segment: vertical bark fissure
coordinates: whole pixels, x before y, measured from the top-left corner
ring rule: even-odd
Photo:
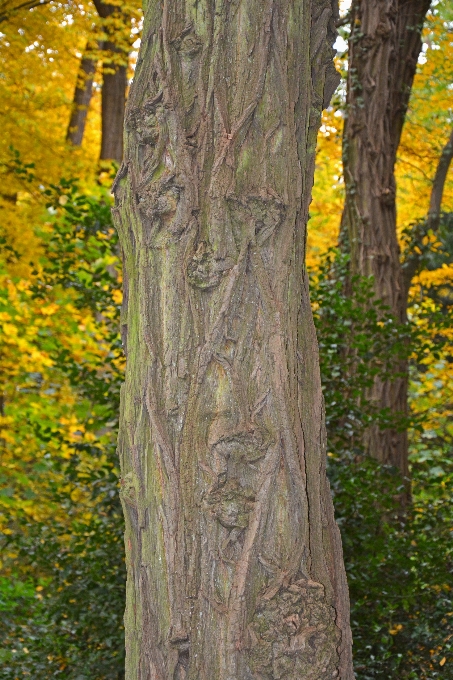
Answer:
[[[338,77],[331,72],[336,8],[331,0],[164,1],[147,7],[142,45],[126,112],[124,160],[114,186],[116,202],[114,214],[122,245],[127,288],[121,320],[127,353],[126,383],[123,390],[119,446],[122,473],[121,494],[125,510],[128,586],[126,615],[127,680],[209,680],[353,678],[345,575],[325,474],[322,403],[316,343],[304,271],[305,232],[313,175],[316,138],[322,106]]]
[[[425,17],[430,5],[429,0],[382,0],[372,3],[361,0],[354,0],[351,10],[351,35],[349,43],[347,109],[343,138],[343,161],[346,195],[341,227],[341,245],[350,255],[351,275],[373,276],[375,295],[385,303],[399,323],[406,323],[406,309],[403,278],[396,227],[396,187],[394,170],[397,152],[421,45],[421,33]],[[408,471],[407,432],[405,428],[380,429],[376,424],[366,431],[364,443],[368,453],[383,463],[396,466],[407,477]],[[389,414],[407,415],[407,361],[396,362],[395,372],[402,377],[383,381],[378,376],[369,396],[380,409],[386,409]]]

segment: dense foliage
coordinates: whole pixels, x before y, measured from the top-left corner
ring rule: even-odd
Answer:
[[[34,473],[45,477],[43,488],[46,503],[55,511],[46,517],[32,517],[18,504],[10,510],[4,550],[7,577],[0,584],[4,616],[0,624],[2,643],[0,677],[30,676],[34,678],[120,678],[123,674],[122,616],[124,607],[124,574],[122,517],[117,490],[118,483],[115,450],[122,362],[118,336],[120,274],[118,266],[116,233],[112,230],[109,198],[102,196],[88,197],[79,193],[74,182],[63,182],[42,192],[51,221],[38,228],[44,248],[29,294],[39,307],[71,303],[84,317],[85,323],[76,330],[93,335],[96,341],[91,351],[77,352],[59,335],[58,326],[47,328],[44,334],[48,358],[55,367],[49,381],[38,371],[17,377],[29,409],[56,393],[58,383],[65,383],[72,395],[77,420],[69,433],[49,421],[42,412],[30,422],[35,453],[43,462],[41,470],[34,466]],[[39,347],[41,336],[32,339]],[[15,407],[12,403],[9,409],[13,416]]]
[[[329,472],[337,518],[341,528],[351,597],[355,668],[358,680],[393,678],[427,679],[453,677],[451,667],[446,664],[453,650],[453,545],[451,539],[453,520],[453,487],[452,424],[447,403],[444,415],[450,423],[437,428],[423,408],[417,408],[417,390],[429,373],[429,363],[436,354],[436,362],[451,361],[451,341],[452,309],[446,304],[435,306],[431,303],[436,291],[428,291],[428,305],[413,305],[411,323],[399,328],[376,300],[372,306],[372,281],[356,277],[352,282],[354,295],[344,295],[347,261],[338,255],[331,255],[314,275],[312,294],[319,341],[329,443]],[[391,414],[377,412],[367,398],[367,390],[375,374],[391,371],[393,360],[410,353],[412,368],[412,410],[410,423],[400,420],[399,427],[411,426],[412,501],[403,512],[400,500],[406,484],[397,470],[381,465],[364,455],[360,445],[360,433],[371,421],[385,427]],[[445,257],[448,238],[442,241],[443,228],[432,258]]]
[[[81,196],[73,182],[64,182],[44,192],[53,220],[42,238],[45,248],[31,296],[42,305],[70,293],[74,306],[95,316],[109,351],[81,360],[66,348],[58,337],[52,337],[51,355],[81,403],[91,437],[68,442],[65,434],[34,423],[35,437],[44,451],[50,439],[70,448],[69,458],[45,454],[43,474],[55,476],[45,491],[57,515],[40,522],[17,509],[6,541],[8,577],[1,581],[3,619],[0,629],[3,640],[1,677],[121,678],[122,668],[122,625],[124,574],[121,518],[118,500],[114,449],[121,367],[117,331],[119,274],[115,240],[106,199]],[[430,344],[435,336],[438,362],[451,351],[448,335],[443,334],[450,307],[419,307],[409,326],[399,329],[379,303],[369,306],[373,286],[369,279],[354,279],[354,297],[343,294],[348,263],[336,253],[330,253],[312,277],[312,300],[319,337],[329,442],[329,470],[337,514],[342,531],[351,595],[357,678],[364,680],[371,678],[424,678],[447,677],[444,659],[452,651],[449,637],[453,632],[451,582],[453,566],[451,541],[453,462],[451,458],[451,432],[431,430],[422,412],[412,419],[413,504],[402,514],[399,500],[403,482],[395,470],[383,468],[363,455],[360,445],[360,431],[372,421],[387,425],[390,414],[376,412],[366,393],[376,372],[391,371],[393,359],[411,351],[415,386],[427,374],[422,361],[433,353]],[[44,382],[34,375],[34,386],[27,385],[28,395],[39,395]]]

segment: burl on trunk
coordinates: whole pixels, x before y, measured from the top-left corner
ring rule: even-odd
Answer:
[[[327,0],[153,0],[146,6],[143,40],[126,114],[124,160],[115,183],[115,217],[124,255],[124,296],[122,331],[127,360],[119,439],[128,572],[126,616],[127,680],[353,679],[348,597],[340,539],[325,471],[325,434],[316,337],[312,319],[304,261],[307,217],[313,179],[315,144],[321,113],[338,81],[332,62],[336,6]]]

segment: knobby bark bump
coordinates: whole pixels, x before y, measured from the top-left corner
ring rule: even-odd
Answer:
[[[353,679],[348,594],[339,535],[325,470],[326,442],[316,337],[312,318],[304,260],[307,218],[313,180],[315,146],[320,116],[339,80],[332,63],[337,7],[331,0],[166,0],[147,3],[142,44],[126,112],[124,159],[114,185],[116,222],[124,256],[124,300],[121,325],[128,366],[122,396],[119,450],[122,474],[121,493],[126,522],[127,602],[126,614],[126,680]]]
[[[347,96],[347,109],[343,138],[343,161],[346,196],[341,228],[341,245],[351,255],[351,275],[373,276],[375,293],[389,308],[398,323],[406,322],[406,305],[399,247],[396,228],[396,188],[394,171],[397,152],[421,45],[421,33],[425,16],[430,6],[430,0],[354,0],[351,10],[351,34],[349,44]],[[396,466],[406,478],[408,474],[408,453],[407,430],[398,428],[381,430],[376,425],[366,431],[365,445],[369,454],[383,463]],[[378,406],[392,414],[407,415],[407,361],[395,362],[395,373],[402,376],[390,381],[377,378],[370,396]]]

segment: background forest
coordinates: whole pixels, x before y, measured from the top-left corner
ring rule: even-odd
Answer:
[[[115,450],[120,388],[124,361],[120,339],[121,257],[110,213],[110,187],[121,159],[124,105],[137,54],[142,16],[137,2],[75,2],[0,0],[0,325],[0,532],[0,679],[113,680],[123,678],[124,566],[120,483]],[[319,135],[307,258],[311,281],[311,297],[318,333],[327,422],[329,476],[342,535],[351,596],[355,667],[358,680],[453,678],[453,171],[448,172],[453,150],[453,2],[433,2],[425,20],[423,42],[396,161],[398,233],[402,267],[411,272],[407,317],[403,324],[376,295],[372,278],[351,273],[349,254],[341,244],[340,231],[345,195],[342,159],[342,132],[347,113],[348,40],[352,23],[345,3],[339,25],[337,66],[343,79],[325,116]],[[391,426],[409,435],[409,475],[367,456],[363,433],[373,426],[382,430]],[[409,362],[409,412],[404,418],[377,406],[370,395],[374,380],[396,380],[395,362]],[[440,208],[433,222],[432,189],[440,167],[444,169]]]

